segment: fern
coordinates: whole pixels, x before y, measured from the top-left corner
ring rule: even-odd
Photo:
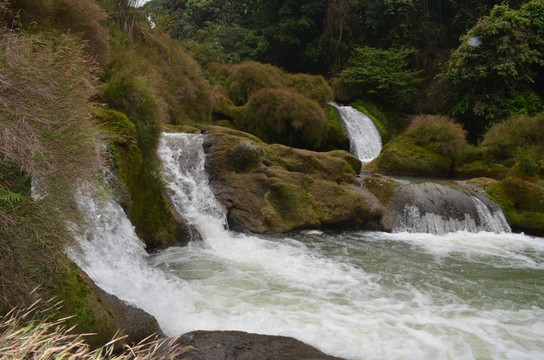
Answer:
[[[0,187],[0,206],[12,205],[21,202],[23,198],[23,195],[19,193],[15,193],[1,186]]]

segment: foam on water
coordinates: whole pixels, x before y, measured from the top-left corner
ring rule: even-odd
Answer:
[[[119,205],[108,199],[91,199],[81,194],[80,203],[88,218],[89,225],[81,230],[79,249],[70,249],[71,256],[103,289],[153,314],[168,336],[196,329],[230,329],[269,334],[292,336],[334,355],[352,359],[537,359],[544,354],[544,239],[517,234],[473,233],[460,232],[442,235],[402,233],[390,234],[371,232],[258,237],[233,233],[225,229],[225,215],[209,194],[201,198],[198,193],[211,194],[203,168],[202,136],[164,134],[159,152],[164,164],[163,173],[171,198],[179,195],[180,202],[188,201],[177,210],[198,228],[204,239],[182,248],[171,248],[152,255],[146,254],[131,225]],[[185,153],[176,147],[181,145],[192,152]],[[201,179],[191,185],[186,178]],[[190,174],[194,169],[203,176]]]
[[[379,155],[382,147],[382,139],[378,130],[370,118],[366,114],[362,113],[350,106],[342,106],[335,103],[331,103],[338,111],[348,133],[348,137],[350,141],[350,152],[364,163],[368,163]]]

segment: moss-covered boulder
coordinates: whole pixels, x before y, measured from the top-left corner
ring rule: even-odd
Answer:
[[[224,204],[228,211],[227,216],[230,228],[236,231],[248,231],[260,233],[271,231],[283,232],[297,229],[342,227],[343,228],[361,228],[380,217],[380,203],[365,188],[355,184],[356,175],[360,169],[360,161],[347,152],[341,150],[323,153],[291,148],[278,144],[270,145],[249,134],[220,127],[207,127],[203,129],[207,137],[203,145],[207,154],[206,168],[210,178],[210,183],[218,200]]]
[[[111,161],[111,167],[115,175],[109,185],[114,185],[116,195],[127,192],[127,196],[117,196],[116,200],[120,202],[136,229],[138,236],[145,242],[149,249],[156,249],[185,243],[189,241],[192,233],[182,219],[176,218],[163,192],[162,186],[158,178],[150,169],[151,165],[146,163],[138,144],[136,127],[123,112],[108,109],[104,109],[96,115],[96,120],[110,136],[109,148]],[[115,178],[120,179],[121,182],[115,181]]]
[[[505,166],[501,164],[496,164],[485,162],[482,160],[477,160],[472,162],[461,166],[455,169],[455,177],[460,178],[467,179],[483,177],[498,179],[502,179],[508,175],[509,169]]]
[[[489,181],[484,185],[487,195],[501,206],[507,218],[513,229],[540,236],[544,235],[544,181],[538,178],[520,177],[510,175],[500,181]]]
[[[413,176],[422,177],[449,177],[452,164],[452,160],[435,152],[430,149],[417,145],[413,139],[409,138],[402,138],[401,140],[387,144],[382,150],[379,156],[363,168],[364,171],[373,172],[389,175]]]

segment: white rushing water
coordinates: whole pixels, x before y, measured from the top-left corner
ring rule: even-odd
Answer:
[[[379,155],[382,147],[382,139],[378,130],[371,119],[365,114],[357,110],[350,106],[342,106],[335,103],[331,103],[338,111],[345,125],[350,143],[350,149],[351,153],[364,163],[368,163]]]
[[[155,315],[165,333],[172,335],[198,329],[231,329],[267,334],[293,336],[330,354],[351,359],[542,359],[544,353],[544,239],[515,234],[482,232],[478,233],[459,232],[440,235],[404,233],[354,232],[283,236],[252,236],[233,233],[225,229],[225,215],[209,189],[203,166],[202,137],[198,135],[164,134],[161,140],[159,153],[164,162],[163,175],[171,196],[184,205],[177,209],[202,233],[203,241],[196,241],[183,248],[172,248],[148,256],[122,209],[112,200],[80,197],[80,202],[91,223],[80,238],[81,248],[72,249],[70,255],[103,289]]]
[[[503,213],[500,209],[493,211],[489,208],[478,198],[471,197],[477,212],[478,219],[473,219],[469,214],[465,214],[464,219],[448,218],[438,214],[423,212],[416,206],[407,204],[398,218],[393,230],[393,232],[404,232],[421,233],[442,234],[459,231],[476,232],[484,231],[498,233],[504,232],[508,233],[512,231]]]

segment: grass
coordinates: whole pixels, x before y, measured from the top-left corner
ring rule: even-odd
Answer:
[[[55,320],[39,314],[54,312],[60,308],[60,303],[56,303],[52,300],[45,302],[40,299],[27,307],[18,307],[11,310],[5,315],[0,317],[0,359],[36,359],[47,360],[51,359],[84,360],[126,360],[131,359],[135,360],[173,358],[181,356],[184,352],[195,349],[191,347],[182,347],[175,344],[176,338],[170,339],[161,339],[155,336],[148,337],[135,345],[127,345],[119,352],[114,346],[121,341],[123,337],[115,337],[101,348],[91,349],[84,339],[93,334],[73,334],[72,329],[66,323],[67,318]]]

